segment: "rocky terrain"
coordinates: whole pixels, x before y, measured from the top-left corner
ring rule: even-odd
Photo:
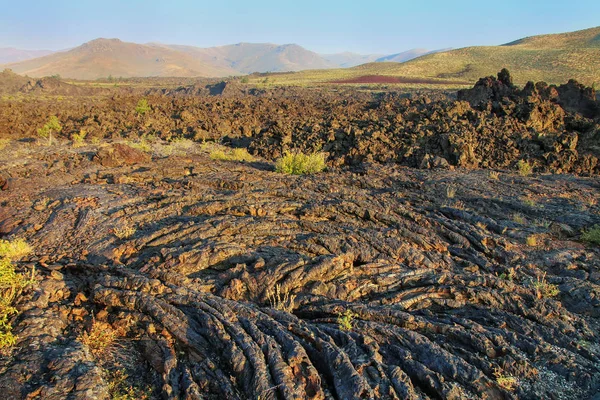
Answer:
[[[362,92],[351,90],[259,89],[233,82],[158,89],[108,89],[104,92],[44,97],[42,92],[19,93],[0,102],[0,131],[7,142],[0,152],[0,239],[25,238],[34,251],[16,264],[19,272],[35,277],[16,303],[19,314],[11,321],[18,341],[0,357],[0,389],[6,398],[25,399],[154,398],[225,399],[597,399],[600,394],[600,249],[580,235],[600,223],[599,109],[594,91],[573,81],[560,86],[532,83],[521,89],[513,85],[507,70],[459,93]],[[316,175],[292,176],[274,172],[273,161],[287,150],[324,151],[328,156],[328,171]],[[215,161],[209,155],[211,141],[247,149],[257,157],[255,162]],[[54,146],[37,144],[37,130],[54,114],[63,126]],[[86,142],[74,147],[70,140],[84,129]],[[148,111],[138,111],[141,97],[148,99]]]

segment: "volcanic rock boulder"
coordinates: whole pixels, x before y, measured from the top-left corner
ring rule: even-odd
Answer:
[[[147,162],[151,160],[151,156],[148,154],[138,149],[133,148],[124,144],[117,143],[113,145],[104,147],[102,148],[94,155],[93,160],[105,167],[118,167],[126,165],[132,165]]]

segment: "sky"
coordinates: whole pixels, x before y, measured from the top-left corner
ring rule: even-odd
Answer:
[[[205,47],[245,42],[295,43],[321,53],[348,52],[390,54],[414,48],[436,49],[465,47],[475,45],[496,45],[532,35],[573,31],[600,25],[600,0],[559,0],[447,1],[429,0],[397,1],[357,0],[300,0],[294,1],[250,0],[174,0],[168,1],[146,0],[114,0],[92,1],[40,0],[24,1],[0,0],[0,47],[59,50],[74,47],[93,39],[101,37],[139,43],[157,42]]]

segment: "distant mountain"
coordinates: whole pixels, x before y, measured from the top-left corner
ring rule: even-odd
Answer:
[[[449,49],[431,50],[416,48],[418,49],[413,49],[399,53],[381,57],[375,60],[377,62],[396,62],[400,63],[408,61],[424,55],[451,50]]]
[[[51,54],[53,53],[53,51],[47,50],[26,50],[14,48],[0,48],[0,64],[10,63],[23,61]]]
[[[342,52],[344,53],[329,54],[325,54],[321,55],[324,59],[342,68],[354,67],[355,66],[375,61],[384,56],[380,54],[371,54],[363,55],[355,53],[349,52]]]
[[[384,77],[418,78],[432,83],[454,81],[457,85],[476,82],[480,77],[495,75],[503,68],[508,68],[516,83],[523,84],[529,81],[545,81],[549,83],[564,83],[573,78],[587,85],[600,84],[600,26],[575,32],[534,36],[520,39],[500,46],[477,46],[427,54],[402,63],[379,62],[360,65],[352,68],[321,71],[312,71],[308,73],[297,73],[292,76],[274,76],[269,80],[274,84],[285,84],[289,82],[296,84],[304,84],[316,82],[338,81],[377,76],[380,81]]]
[[[3,66],[12,70],[17,73],[37,77],[48,76],[57,74],[63,77],[77,79],[95,79],[109,76],[120,77],[153,76],[171,76],[190,77],[195,76],[214,77],[232,75],[237,73],[234,69],[219,67],[205,63],[183,52],[171,50],[167,48],[124,42],[118,39],[96,39],[68,51],[51,54],[43,57]]]
[[[244,74],[256,72],[273,72],[296,71],[310,69],[320,69],[337,67],[338,65],[325,60],[316,53],[295,44],[278,45],[267,43],[240,43],[238,44],[206,48],[202,48],[191,46],[173,45],[151,44],[152,45],[186,53],[194,58],[221,68],[228,68]]]

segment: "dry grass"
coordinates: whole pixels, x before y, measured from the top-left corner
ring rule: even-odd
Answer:
[[[499,172],[495,171],[489,171],[488,175],[490,179],[495,180],[499,180],[500,174]]]
[[[78,339],[82,343],[89,348],[90,351],[96,356],[101,356],[111,349],[117,341],[119,337],[123,336],[123,333],[113,328],[110,324],[93,319],[90,328],[82,332]]]
[[[282,292],[281,287],[278,283],[273,291],[269,288],[267,292],[267,297],[272,308],[290,313],[293,312],[296,295],[292,295],[288,292]]]
[[[229,149],[224,146],[215,145],[211,151],[209,155],[211,159],[216,160],[226,161],[251,162],[256,159],[251,155],[250,155],[246,149],[242,148]]]
[[[108,389],[111,400],[145,400],[150,398],[152,394],[152,390],[149,388],[143,389],[136,386],[129,385],[127,381],[129,377],[125,371],[121,369],[113,371],[104,371],[105,378],[108,383]]]
[[[457,190],[456,186],[452,185],[448,185],[447,187],[446,185],[446,196],[448,199],[452,199],[455,197]]]
[[[5,149],[10,143],[11,142],[10,139],[0,139],[0,151]]]
[[[13,261],[18,260],[28,255],[32,252],[31,246],[26,243],[23,239],[16,239],[12,241],[0,240],[0,258],[6,258]]]
[[[122,240],[130,238],[136,233],[136,228],[128,225],[124,225],[126,226],[117,227],[113,229],[113,234],[118,238]]]
[[[518,382],[517,378],[511,375],[504,373],[500,368],[496,368],[494,372],[494,376],[498,385],[504,389],[508,391],[513,391],[517,386]]]

